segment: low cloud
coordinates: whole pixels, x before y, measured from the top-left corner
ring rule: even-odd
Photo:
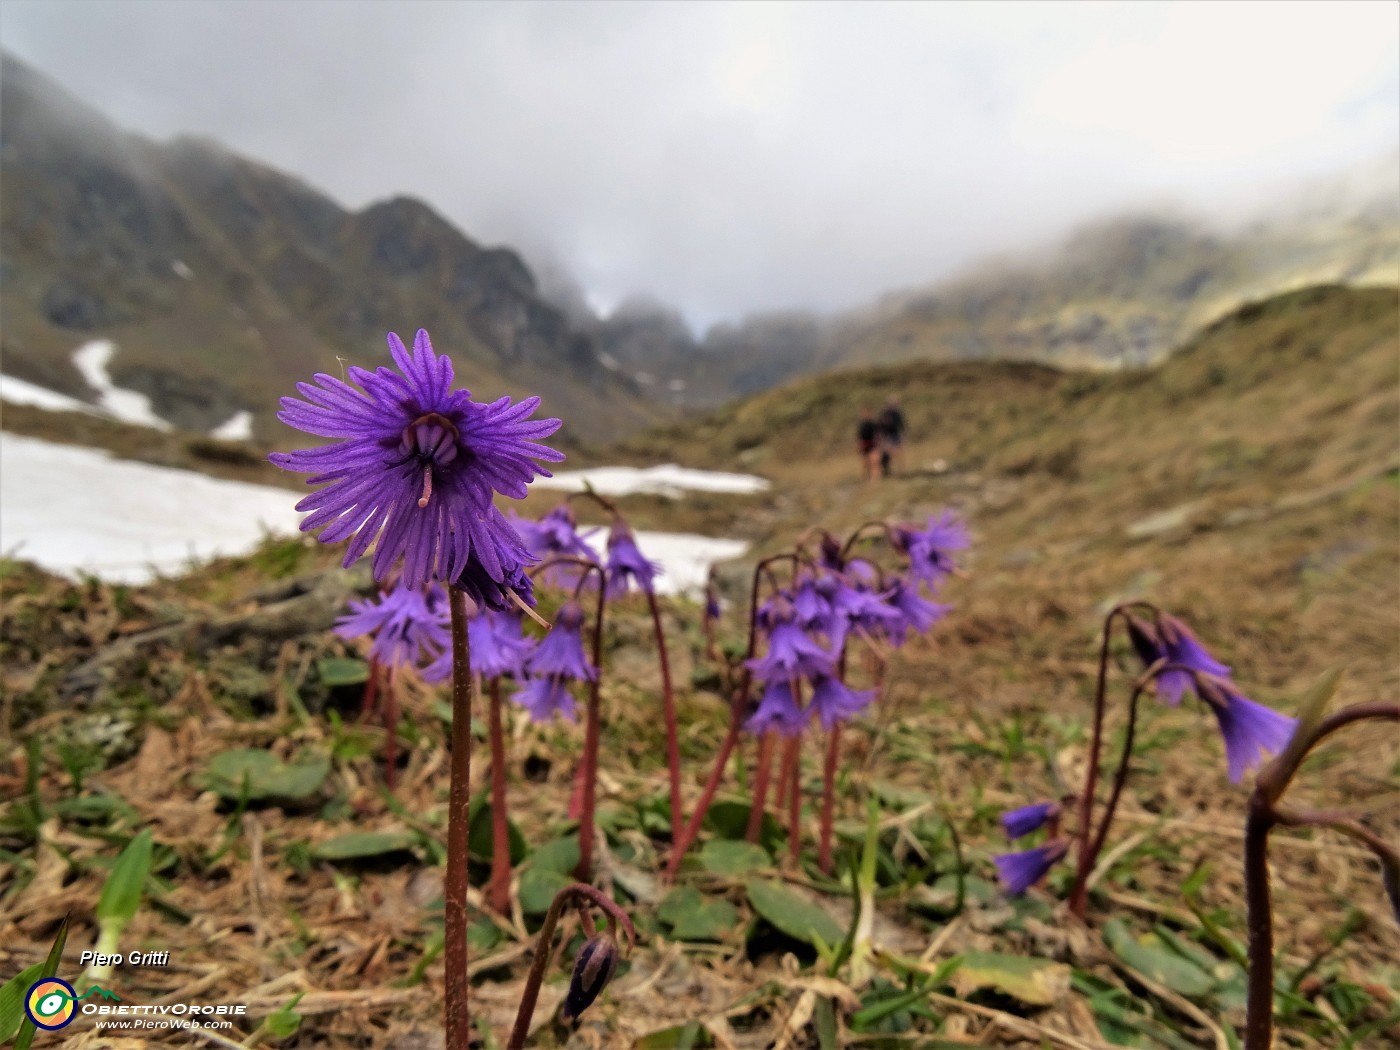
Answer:
[[[1321,175],[1400,148],[1400,8],[1390,4],[897,4],[472,4],[75,3],[8,1],[0,9],[0,42],[130,129],[158,137],[195,132],[308,179],[351,207],[400,193],[423,197],[477,240],[514,245],[571,273],[593,302],[609,304],[641,292],[678,305],[694,325],[781,307],[837,309],[944,276],[982,257],[1045,241],[1084,219],[1161,200],[1206,208],[1260,183]]]

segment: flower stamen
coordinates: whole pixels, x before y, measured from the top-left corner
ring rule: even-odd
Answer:
[[[423,476],[423,485],[422,494],[417,502],[419,509],[425,508],[428,504],[432,493],[432,463],[424,465]]]

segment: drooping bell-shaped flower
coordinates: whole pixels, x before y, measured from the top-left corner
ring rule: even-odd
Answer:
[[[967,548],[970,544],[970,538],[966,525],[952,511],[944,511],[939,515],[930,517],[926,528],[920,530],[911,524],[896,525],[891,530],[891,540],[895,549],[910,558],[910,573],[913,579],[924,582],[935,589],[956,569],[952,556],[954,552]]]
[[[1230,676],[1231,668],[1215,660],[1184,623],[1169,614],[1161,613],[1158,619],[1157,636],[1161,646],[1161,655],[1169,665],[1177,665],[1163,671],[1157,678],[1157,695],[1172,706],[1177,706],[1186,690],[1194,688],[1194,672],[1224,678]]]
[[[785,736],[794,736],[801,732],[809,714],[801,709],[793,692],[791,682],[785,679],[774,679],[767,682],[760,702],[745,723],[744,728],[753,735],[761,735],[771,729]]]
[[[820,674],[832,674],[834,670],[832,654],[811,637],[796,623],[791,603],[784,598],[773,600],[768,618],[770,624],[768,650],[764,656],[749,660],[747,664],[759,680],[769,681],[802,677],[813,678]]]
[[[1009,894],[1019,895],[1044,877],[1054,865],[1066,856],[1068,847],[1064,840],[1053,840],[1030,850],[999,855],[993,858],[999,875]]]
[[[919,634],[927,633],[935,623],[951,610],[952,606],[929,601],[920,594],[916,586],[908,584],[901,578],[895,577],[890,583],[884,598],[884,604],[898,613],[898,618],[892,619],[884,628],[885,637],[897,647],[903,643],[911,630]]]
[[[635,535],[625,521],[617,516],[612,524],[607,543],[606,576],[608,583],[608,597],[614,599],[626,594],[630,583],[634,583],[645,594],[655,594],[655,578],[662,573],[661,566],[645,557],[637,545]]]
[[[1009,840],[1013,840],[1026,836],[1038,830],[1060,813],[1060,805],[1056,802],[1050,801],[1032,804],[1007,811],[1001,815],[1000,822]]]
[[[574,585],[581,570],[579,566],[567,562],[551,564],[551,559],[565,557],[594,561],[596,556],[579,531],[571,505],[567,502],[561,504],[536,521],[518,518],[512,522],[526,547],[537,560],[546,563],[537,578],[543,586],[566,590]]]
[[[1224,741],[1229,779],[1238,784],[1248,770],[1262,763],[1266,754],[1282,752],[1296,729],[1297,720],[1248,699],[1227,679],[1200,673],[1197,677],[1197,688],[1201,697],[1216,716]]]
[[[536,442],[559,429],[558,419],[530,420],[540,400],[534,396],[514,405],[507,397],[488,404],[472,401],[469,390],[452,388],[454,373],[449,357],[435,355],[426,331],[419,331],[411,354],[395,333],[387,336],[395,369],[350,367],[346,381],[323,373],[296,387],[304,400],[284,396],[278,418],[288,425],[315,435],[338,439],[325,446],[270,454],[269,460],[283,469],[312,474],[307,483],[323,486],[297,503],[297,509],[310,512],[300,528],[327,543],[349,540],[343,564],[349,566],[375,544],[374,577],[384,581],[401,561],[403,583],[412,588],[433,580],[450,583],[463,574],[473,553],[486,575],[499,583],[503,578],[500,532],[488,513],[496,493],[521,499],[534,476],[550,476],[536,461],[562,461],[563,454]]]
[[[530,711],[533,720],[544,721],[557,712],[570,720],[574,719],[574,701],[567,688],[568,683],[574,681],[595,681],[598,671],[586,658],[582,640],[582,628],[585,622],[585,612],[576,600],[570,600],[558,609],[551,629],[538,644],[526,667],[528,681],[512,698]]]
[[[485,678],[509,677],[519,680],[525,677],[525,665],[535,646],[535,641],[523,634],[521,616],[514,612],[500,612],[487,608],[468,619],[469,659],[471,670]],[[423,671],[423,678],[430,682],[445,681],[452,673],[452,656],[450,649]]]
[[[869,706],[876,694],[876,689],[853,690],[835,676],[821,675],[814,680],[810,709],[815,712],[825,730],[830,731],[839,723],[848,721]]]
[[[496,508],[490,507],[486,515],[487,522],[494,531],[498,563],[495,569],[490,569],[481,562],[474,549],[469,555],[465,567],[452,584],[467,595],[477,607],[503,612],[536,605],[532,581],[525,571],[525,566],[534,562],[534,556],[526,549],[517,533]]]
[[[408,586],[401,581],[376,599],[352,600],[349,604],[350,612],[337,620],[334,632],[344,638],[371,636],[370,657],[383,667],[406,667],[436,660],[450,645],[449,612],[445,593],[439,585]]]

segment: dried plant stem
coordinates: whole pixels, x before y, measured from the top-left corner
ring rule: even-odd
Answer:
[[[769,729],[760,737],[755,765],[753,790],[750,810],[745,837],[746,841],[756,844],[759,840],[765,809],[776,737],[776,733]]]
[[[702,821],[713,799],[727,763],[737,743],[743,721],[742,704],[732,704],[729,726],[701,795],[682,830],[680,837],[673,845],[665,875],[667,881],[674,880],[683,857],[695,839]]]
[[[444,886],[445,916],[444,948],[445,984],[444,1002],[446,1050],[468,1050],[471,1039],[467,940],[468,842],[470,794],[470,761],[473,684],[470,669],[466,596],[459,588],[448,586],[453,653],[451,755],[448,822],[447,867]]]
[[[509,889],[511,866],[507,812],[506,758],[502,720],[502,704],[499,675],[491,679],[489,697],[489,736],[491,753],[492,860],[488,896],[492,909],[502,914],[508,914],[510,909],[510,896]]]
[[[828,731],[826,752],[823,770],[823,788],[820,821],[820,831],[818,857],[818,864],[821,871],[829,875],[832,869],[832,847],[835,783],[839,754],[841,727],[839,721]]]
[[[654,593],[646,591],[656,640],[662,684],[662,696],[667,738],[667,756],[669,771],[671,829],[673,844],[679,836],[682,825],[680,786],[680,764],[677,717],[666,640],[657,599]]]
[[[595,672],[590,688],[587,707],[583,761],[582,802],[579,833],[580,859],[575,871],[575,876],[581,883],[591,880],[595,827],[595,810],[600,724],[600,695],[602,672],[601,664],[604,616],[608,588],[600,578],[594,626],[592,661]]]

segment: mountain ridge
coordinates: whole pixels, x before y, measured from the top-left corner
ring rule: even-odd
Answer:
[[[303,180],[231,152],[211,140],[182,136],[160,144],[129,133],[9,55],[4,58],[0,93],[3,115],[0,265],[5,369],[14,375],[81,398],[92,396],[69,360],[76,347],[96,337],[111,339],[119,347],[111,369],[117,384],[150,395],[161,414],[186,430],[209,430],[239,410],[251,411],[260,437],[274,436],[276,398],[316,371],[339,372],[344,361],[372,367],[385,361],[384,332],[428,328],[440,352],[451,352],[462,380],[481,396],[541,394],[544,412],[571,417],[576,440],[609,438],[660,418],[635,382],[604,366],[588,336],[575,331],[561,311],[540,297],[529,269],[514,251],[477,245],[424,202],[398,196],[351,212]]]

